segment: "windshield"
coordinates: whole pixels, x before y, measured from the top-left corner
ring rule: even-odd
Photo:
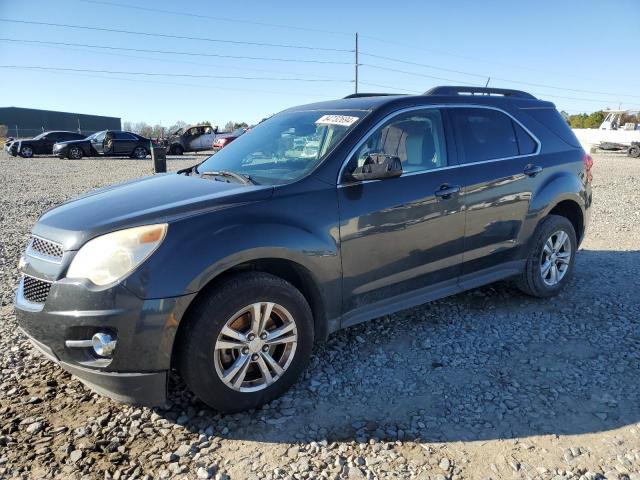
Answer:
[[[107,131],[99,131],[87,137],[85,140],[91,140],[98,137],[98,136],[103,135],[103,137],[106,132]]]
[[[198,166],[198,173],[217,171],[228,171],[248,176],[256,183],[274,185],[288,183],[302,177],[315,168],[345,135],[365,115],[364,111],[297,111],[278,114],[265,121],[243,135]]]

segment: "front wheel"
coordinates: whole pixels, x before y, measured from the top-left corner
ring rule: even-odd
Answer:
[[[20,152],[20,156],[22,156],[24,158],[29,158],[33,157],[34,153],[32,147],[28,146],[22,146]]]
[[[170,153],[173,155],[182,155],[184,152],[184,148],[180,145],[172,145],[170,149]]]
[[[68,153],[68,157],[69,159],[78,160],[82,158],[83,156],[83,150],[79,147],[75,146],[71,146],[73,147],[70,147]]]
[[[629,156],[633,158],[639,158],[640,156],[640,145],[631,145],[633,146],[629,147],[627,152],[628,156]]]
[[[517,286],[526,294],[540,298],[553,296],[559,293],[568,281],[573,271],[577,246],[576,234],[573,225],[567,218],[556,215],[549,215],[540,222],[533,239],[531,250],[527,258],[524,271],[517,280]]]
[[[309,306],[303,295],[292,285],[279,277],[259,272],[248,272],[234,276],[221,284],[199,301],[184,321],[188,322],[179,338],[179,370],[186,384],[199,398],[212,407],[223,412],[234,412],[258,407],[274,399],[286,391],[301,374],[309,360],[314,339],[312,314]]]

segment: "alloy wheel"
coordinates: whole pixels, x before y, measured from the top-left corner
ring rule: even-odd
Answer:
[[[281,378],[293,360],[298,342],[297,326],[292,316],[282,305],[271,302],[257,302],[245,307],[233,315],[225,324],[218,337],[214,349],[215,369],[221,381],[231,389],[242,392],[255,392],[268,387]]]
[[[552,234],[545,243],[542,252],[540,262],[540,273],[543,280],[546,285],[551,287],[557,285],[563,278],[569,269],[572,252],[571,240],[566,232],[559,230]]]
[[[24,158],[29,158],[33,156],[33,151],[31,147],[25,146],[21,148],[21,156],[26,157]]]
[[[76,159],[80,159],[82,156],[82,152],[80,148],[78,147],[71,147],[70,151],[69,149],[69,154],[71,158]]]

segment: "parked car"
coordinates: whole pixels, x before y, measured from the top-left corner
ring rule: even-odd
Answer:
[[[126,156],[139,159],[143,159],[150,153],[151,140],[131,132],[123,131],[106,130],[95,133],[84,139],[56,143],[53,147],[53,153],[61,158],[78,159],[85,157],[105,156],[116,157]]]
[[[192,125],[176,131],[168,140],[168,153],[174,155],[181,155],[185,152],[194,152],[206,150],[210,150],[213,143],[217,137],[218,133],[218,128],[210,125]]]
[[[12,144],[16,139],[13,137],[7,137],[4,144],[4,148],[7,153],[9,153],[10,148]]]
[[[87,195],[46,212],[37,222],[20,267],[22,273],[15,302],[18,322],[37,348],[87,384],[118,400],[154,405],[164,403],[169,369],[177,369],[190,389],[206,403],[223,412],[255,408],[285,392],[306,367],[314,344],[336,330],[502,279],[512,279],[524,293],[542,298],[558,294],[572,277],[576,253],[588,225],[592,200],[592,161],[553,105],[522,91],[467,87],[438,87],[418,96],[356,95],[343,99],[291,108],[268,119],[202,163],[178,172],[132,181]]]
[[[29,158],[35,155],[52,155],[54,143],[82,139],[87,136],[78,133],[66,131],[48,131],[40,134],[31,139],[22,139],[13,141],[8,148],[8,152],[13,156],[19,155],[25,158]]]
[[[247,132],[247,128],[242,127],[237,129],[230,133],[224,133],[217,135],[212,145],[212,149],[215,151],[218,151],[235,140],[242,135]]]

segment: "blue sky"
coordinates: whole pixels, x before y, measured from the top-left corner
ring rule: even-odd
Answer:
[[[609,107],[640,108],[640,0],[596,1],[540,1],[532,2],[452,0],[444,1],[275,1],[213,2],[201,0],[179,1],[103,0],[0,0],[0,18],[205,38],[209,41],[125,34],[0,21],[0,65],[154,73],[148,76],[118,74],[1,68],[0,106],[19,106],[115,116],[131,121],[144,121],[168,126],[178,120],[193,122],[206,120],[223,125],[229,120],[253,122],[289,106],[344,96],[354,91],[354,31],[360,33],[360,91],[422,92],[438,84],[468,83],[482,86],[489,75],[493,86],[525,89],[572,113]],[[143,52],[18,42],[14,40],[96,45],[132,49],[189,52],[193,55]],[[292,61],[221,58],[214,55],[262,57],[332,63],[300,63]],[[210,41],[214,39],[254,43],[268,43],[272,46]],[[261,79],[215,78],[219,76],[257,77]],[[288,48],[274,45],[286,45],[311,48]]]

